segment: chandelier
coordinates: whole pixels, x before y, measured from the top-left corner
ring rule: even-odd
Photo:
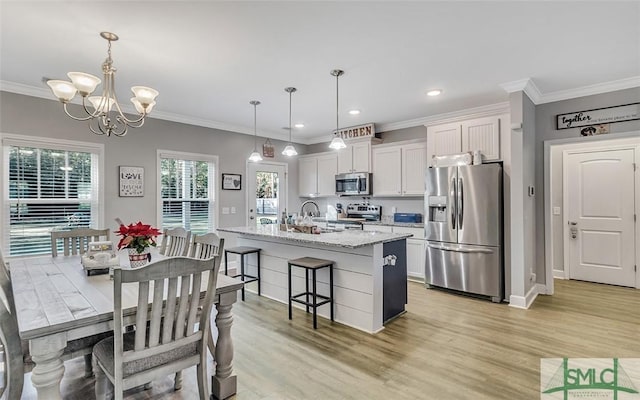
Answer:
[[[329,146],[330,148],[338,150],[347,147],[344,141],[341,137],[339,131],[339,100],[338,96],[339,92],[339,87],[338,85],[339,77],[344,74],[344,70],[335,69],[330,72],[331,75],[336,77],[336,130],[333,138]]]
[[[113,61],[111,57],[111,43],[120,39],[116,34],[109,32],[101,32],[100,36],[108,41],[108,55],[102,65],[103,79],[103,88],[101,96],[90,96],[101,82],[98,77],[82,72],[70,72],[66,75],[71,79],[71,82],[60,80],[48,80],[47,82],[54,94],[63,105],[65,113],[74,120],[89,122],[89,127],[92,132],[99,135],[116,136],[125,136],[129,127],[135,128],[143,126],[145,117],[149,114],[156,103],[155,99],[160,93],[152,88],[141,86],[133,86],[131,89],[135,96],[130,99],[139,115],[137,118],[130,119],[125,116],[117,100],[115,89],[115,73],[117,69],[113,65]],[[78,117],[71,114],[66,106],[75,96],[77,92],[82,96],[82,105],[86,114]]]
[[[289,134],[289,141],[283,150],[282,154],[289,157],[294,156],[298,154],[292,142],[292,130],[291,117],[292,111],[291,113],[292,108],[291,103],[292,105],[292,93],[298,90],[294,87],[288,87],[284,89],[289,95],[289,128],[288,126]]]

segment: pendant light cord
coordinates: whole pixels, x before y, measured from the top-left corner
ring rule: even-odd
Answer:
[[[338,97],[339,91],[339,74],[336,74],[336,129],[335,136],[339,136],[339,95]]]
[[[257,130],[256,126],[257,122],[257,116],[256,118],[257,112],[257,104],[253,104],[254,108],[254,152],[258,151],[257,150]]]
[[[292,92],[294,91],[289,91],[290,100],[289,109],[289,132],[290,136],[289,139],[290,144],[292,140],[292,128],[291,130],[292,122],[292,117],[291,119],[292,113]]]

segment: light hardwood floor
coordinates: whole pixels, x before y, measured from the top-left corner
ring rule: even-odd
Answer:
[[[541,357],[640,357],[640,290],[574,281],[557,280],[555,296],[539,296],[531,309],[521,310],[439,290],[428,290],[418,283],[410,283],[407,313],[386,326],[382,333],[371,335],[319,318],[317,331],[312,330],[311,316],[295,309],[293,321],[288,321],[286,305],[248,293],[245,301],[235,305],[233,334],[235,347],[234,368],[238,378],[237,400],[314,399],[492,399],[540,399],[539,365]],[[171,379],[157,380],[149,391],[133,390],[129,399],[197,399],[195,369],[185,371],[183,391],[173,392]],[[62,395],[67,399],[93,399],[93,380],[82,379],[83,361],[79,359],[67,363]],[[23,399],[36,399],[27,374]]]

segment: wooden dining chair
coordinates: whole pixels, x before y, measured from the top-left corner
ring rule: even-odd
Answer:
[[[207,234],[201,235],[193,234],[192,236],[189,257],[201,259],[211,258],[220,254],[221,243],[224,243],[216,233],[208,233]]]
[[[160,250],[160,254],[170,257],[181,256],[188,256],[191,232],[181,227],[172,229],[165,229],[162,236],[162,241]]]
[[[110,238],[110,229],[105,229],[78,228],[65,231],[51,231],[51,252],[53,257],[58,257],[58,240],[62,239],[63,247],[63,253],[65,256],[74,255],[81,255],[87,252],[89,243],[93,241],[99,241],[103,240],[108,241]]]
[[[13,400],[21,398],[24,381],[24,372],[23,355],[17,322],[14,314],[11,313],[4,302],[0,302],[0,341],[3,349],[0,354],[0,358],[3,367],[1,373],[3,377],[3,384],[0,390],[0,399],[4,399]]]
[[[123,399],[123,391],[147,383],[154,379],[178,372],[191,366],[197,366],[197,379],[200,400],[208,399],[207,366],[206,356],[210,314],[215,296],[216,283],[221,260],[220,256],[204,260],[182,257],[167,258],[134,270],[118,268],[114,270],[114,337],[103,340],[94,347],[94,358],[96,366],[96,377],[95,390],[97,399],[104,399],[113,390],[115,400]],[[135,331],[125,332],[123,325],[123,284],[138,284],[137,312],[135,318]],[[205,292],[202,288],[203,278],[207,281]],[[153,299],[149,305],[150,291]]]

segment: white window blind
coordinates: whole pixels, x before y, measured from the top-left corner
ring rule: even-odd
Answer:
[[[194,155],[172,154],[160,153],[160,171],[162,208],[161,225],[162,229],[169,229],[181,226],[195,234],[203,234],[214,231],[216,227],[214,193],[215,161],[208,159],[199,159]]]
[[[21,143],[15,140],[5,141],[3,143],[3,168],[6,172],[3,178],[7,183],[4,188],[3,211],[3,251],[11,256],[46,254],[51,252],[51,244],[50,235],[52,230],[66,230],[79,227],[96,227],[99,219],[98,184],[99,150],[94,152],[75,149],[48,148],[37,143]]]

